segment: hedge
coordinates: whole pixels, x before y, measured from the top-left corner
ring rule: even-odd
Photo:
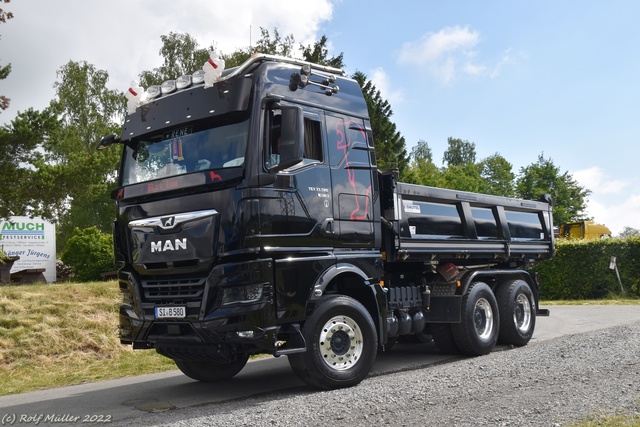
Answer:
[[[74,234],[68,241],[65,249],[61,256],[61,260],[67,265],[71,267],[73,272],[72,279],[78,281],[93,281],[101,279],[101,273],[114,270],[115,266],[113,252],[113,241],[111,235],[100,232],[96,226],[83,229],[75,229]]]
[[[607,297],[613,294],[617,295],[624,294],[631,297],[640,297],[640,235],[625,239],[577,240],[556,240],[556,253],[554,259],[536,262],[531,271],[539,273],[540,283],[540,297],[547,300],[578,299],[599,299]],[[622,290],[615,271],[609,268],[611,260],[615,256],[622,284]]]

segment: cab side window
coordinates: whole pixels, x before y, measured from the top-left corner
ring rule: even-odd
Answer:
[[[304,117],[304,158],[309,160],[322,162],[323,160],[321,129],[319,118],[315,119],[314,117]]]
[[[324,158],[323,153],[323,146],[320,120],[319,116],[305,114],[304,121],[304,157],[303,164],[318,162],[323,162]],[[277,109],[268,111],[266,131],[265,139],[266,143],[265,157],[265,164],[268,169],[275,167],[279,164],[280,158],[280,152],[279,147],[281,131],[281,111]]]

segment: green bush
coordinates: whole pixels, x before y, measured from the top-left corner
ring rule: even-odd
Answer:
[[[103,233],[95,226],[89,228],[81,229],[76,228],[72,236],[67,242],[66,247],[61,257],[63,262],[71,267],[73,272],[73,279],[80,281],[86,281],[101,280],[100,274],[104,272],[115,270],[112,237],[108,234]]]
[[[615,255],[624,291],[629,296],[640,297],[640,236],[624,239],[578,240],[556,240],[556,254],[554,259],[535,263],[532,270],[540,274],[540,296],[544,299],[600,299],[612,294],[622,294],[621,286],[614,271],[609,268],[611,257]]]

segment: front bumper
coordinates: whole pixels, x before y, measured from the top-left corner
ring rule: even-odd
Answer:
[[[123,344],[131,344],[135,348],[155,348],[159,353],[175,359],[182,359],[230,361],[239,353],[252,353],[275,352],[277,334],[273,277],[273,261],[268,258],[216,265],[209,274],[184,276],[177,273],[165,276],[143,276],[132,270],[122,269],[118,275],[123,302],[120,308],[120,339]],[[155,308],[160,306],[169,307],[176,306],[185,307],[186,317],[177,319],[155,319]],[[246,288],[259,289],[260,293],[252,292],[247,298]]]

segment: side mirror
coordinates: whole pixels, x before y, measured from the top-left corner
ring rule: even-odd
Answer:
[[[96,148],[98,150],[103,150],[115,143],[120,143],[121,139],[116,137],[114,134],[110,134],[109,136],[103,137],[97,145]]]
[[[276,170],[283,170],[301,162],[303,160],[304,148],[304,115],[301,107],[295,106],[281,106],[282,113],[280,143],[279,146],[280,160]]]

